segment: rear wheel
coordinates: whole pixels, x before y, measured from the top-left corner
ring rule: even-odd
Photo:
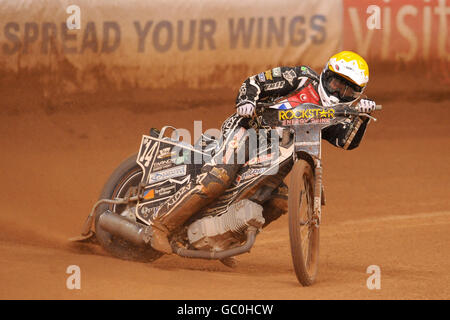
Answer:
[[[298,281],[304,286],[309,286],[314,283],[317,275],[319,255],[319,226],[314,223],[313,215],[314,211],[314,189],[315,181],[313,171],[310,164],[304,160],[298,160],[294,165],[291,175],[289,190],[288,210],[291,252],[295,271]]]
[[[112,255],[121,259],[148,262],[154,261],[163,255],[161,252],[155,250],[150,247],[146,248],[139,247],[118,237],[114,236],[101,228],[97,222],[101,214],[108,210],[116,214],[120,214],[126,210],[133,207],[137,203],[131,203],[127,205],[103,204],[99,205],[95,214],[95,223],[96,237],[104,249]],[[108,199],[123,198],[129,192],[131,188],[139,186],[143,173],[141,168],[136,162],[137,154],[134,154],[120,164],[112,174],[104,186],[99,199]]]

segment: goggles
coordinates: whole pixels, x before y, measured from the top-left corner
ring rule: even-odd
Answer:
[[[363,88],[355,84],[343,77],[335,73],[330,70],[326,70],[324,74],[323,81],[324,87],[328,93],[328,94],[332,95],[336,97],[341,101],[346,102],[351,102],[358,98],[361,94]]]

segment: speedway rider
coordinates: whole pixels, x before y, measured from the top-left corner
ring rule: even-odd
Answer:
[[[331,57],[327,63],[320,76],[308,66],[284,67],[277,67],[250,77],[240,87],[236,102],[237,112],[223,123],[222,130],[222,147],[226,148],[233,140],[234,155],[243,151],[248,152],[245,136],[240,133],[242,129],[248,129],[248,121],[255,113],[256,105],[260,100],[269,102],[286,97],[297,99],[298,103],[313,103],[328,107],[341,103],[353,104],[361,96],[369,81],[369,71],[368,66],[364,59],[356,53],[348,51],[343,51]],[[177,195],[176,199],[168,199],[151,218],[152,234],[151,244],[154,249],[167,253],[172,253],[168,239],[169,235],[182,225],[194,214],[218,198],[230,185],[243,165],[236,163],[219,162],[212,160],[203,165],[201,179],[193,182],[193,187],[187,189],[184,195]],[[339,148],[350,150],[358,146],[365,132],[369,118],[356,117],[352,119],[347,119],[347,122],[333,125],[322,130],[322,138]],[[274,185],[274,190],[270,199],[263,204],[263,215],[266,221],[265,226],[287,212],[287,189],[282,180],[290,171],[292,164],[283,169],[268,182]],[[357,111],[369,113],[375,109],[375,102],[367,99],[360,99],[356,106]]]

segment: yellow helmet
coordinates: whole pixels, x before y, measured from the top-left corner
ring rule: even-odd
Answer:
[[[327,63],[320,76],[319,93],[323,105],[328,106],[334,105],[340,103],[353,103],[361,94],[364,90],[369,80],[369,70],[367,62],[359,55],[350,51],[342,51],[332,56]]]

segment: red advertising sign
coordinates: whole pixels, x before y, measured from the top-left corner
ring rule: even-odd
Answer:
[[[355,50],[364,57],[371,59],[406,61],[421,59],[440,59],[450,61],[450,1],[442,0],[344,0],[343,17],[344,22],[343,31],[343,50]]]

